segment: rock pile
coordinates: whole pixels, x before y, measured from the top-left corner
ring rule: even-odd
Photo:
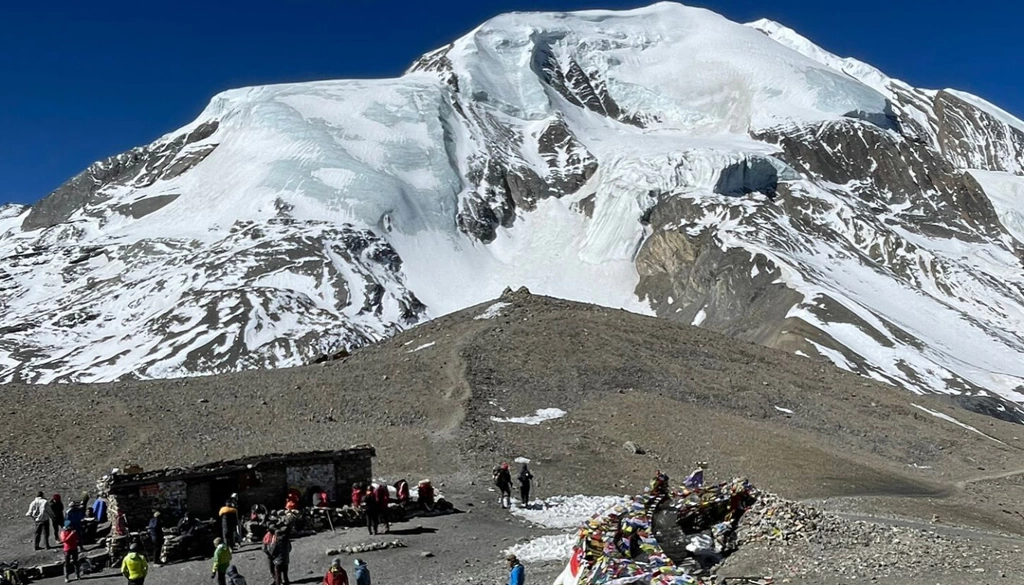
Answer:
[[[762,493],[760,498],[743,516],[738,529],[738,542],[745,555],[757,550],[766,553],[758,556],[765,559],[764,573],[778,576],[841,576],[846,578],[904,576],[932,573],[939,574],[1000,573],[1005,564],[1004,553],[972,538],[966,533],[954,537],[923,527],[893,526],[845,517],[781,498],[772,494]]]
[[[334,549],[328,549],[325,553],[329,556],[333,556],[344,553],[349,554],[359,554],[368,552],[392,549],[397,548],[406,548],[405,543],[399,540],[391,540],[393,541],[373,542]]]

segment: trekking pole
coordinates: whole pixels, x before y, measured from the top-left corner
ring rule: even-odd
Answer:
[[[331,528],[332,532],[336,532],[331,515],[330,511],[329,509],[326,513],[330,528]]]

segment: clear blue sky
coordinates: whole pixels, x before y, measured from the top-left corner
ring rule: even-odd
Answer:
[[[418,56],[452,40],[493,15],[512,10],[570,10],[588,8],[631,8],[649,3],[608,0],[435,0],[376,2],[365,0],[180,0],[173,2],[109,0],[6,2],[0,22],[0,202],[34,202],[92,162],[149,141],[190,121],[217,91],[247,85],[332,78],[396,76]],[[814,0],[696,0],[686,3],[707,7],[741,23],[765,16],[788,25],[834,53],[859,58],[917,86],[934,88],[953,87],[976,93],[1020,116],[1024,115],[1024,37],[1018,27],[1024,16],[1024,4],[1002,0],[975,0],[968,2],[901,0],[861,0],[849,3]]]

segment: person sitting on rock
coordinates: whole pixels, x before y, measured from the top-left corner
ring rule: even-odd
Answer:
[[[323,581],[323,585],[349,585],[348,575],[343,568],[341,559],[337,557],[333,559],[331,566],[325,575]]]

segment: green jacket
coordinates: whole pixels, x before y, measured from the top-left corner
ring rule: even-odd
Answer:
[[[232,555],[230,548],[223,544],[218,546],[213,555],[213,563],[212,572],[225,571],[231,563]]]
[[[131,552],[123,559],[121,567],[121,572],[127,579],[134,580],[146,577],[148,572],[148,562],[145,557],[135,552]]]

